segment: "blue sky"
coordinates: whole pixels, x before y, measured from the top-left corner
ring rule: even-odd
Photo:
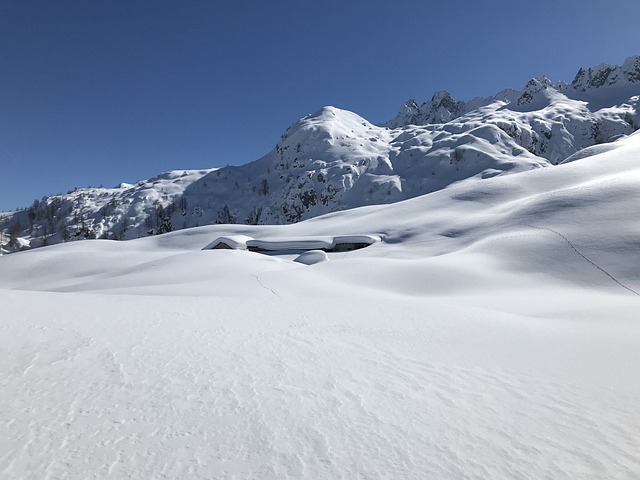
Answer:
[[[521,88],[531,76],[545,75],[554,80],[571,81],[579,67],[621,62],[629,55],[640,54],[640,1],[590,1],[388,0],[259,1],[167,0],[1,0],[0,5],[0,211],[29,206],[35,198],[84,186],[113,186],[122,181],[133,182],[167,170],[216,167],[251,162],[270,151],[286,128],[299,118],[328,104],[351,110],[376,123],[389,120],[409,97],[424,102],[437,90],[448,90],[458,99],[493,95],[505,87]]]

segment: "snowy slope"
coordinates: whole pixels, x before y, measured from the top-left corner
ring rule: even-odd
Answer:
[[[175,294],[190,294],[201,275],[207,289],[211,288],[211,280],[226,284],[229,272],[212,279],[204,264],[217,265],[221,257],[233,265],[262,265],[268,269],[301,270],[282,258],[243,251],[209,252],[200,250],[218,237],[244,235],[256,239],[280,241],[302,237],[319,239],[343,235],[379,235],[383,241],[345,255],[353,262],[375,260],[384,263],[385,258],[411,259],[411,265],[421,269],[450,255],[467,259],[470,270],[477,271],[474,259],[477,252],[491,253],[492,261],[519,274],[531,273],[527,262],[517,267],[523,256],[535,258],[535,264],[553,278],[583,285],[587,276],[597,288],[624,289],[610,277],[639,290],[640,264],[627,260],[638,252],[640,238],[636,213],[638,205],[640,133],[619,141],[619,148],[549,169],[539,169],[515,175],[485,179],[473,178],[428,195],[393,204],[366,207],[330,214],[288,226],[214,225],[125,242],[103,241],[66,244],[3,258],[3,266],[13,272],[0,280],[0,286],[59,291],[61,283],[73,283],[61,289],[68,291],[98,291],[118,285],[129,293],[137,284],[123,283],[123,276],[145,280],[144,269],[148,268],[168,275],[168,284],[175,288],[174,266],[194,257],[196,263],[187,271],[191,282]],[[383,289],[398,287],[403,293],[420,283],[409,277]],[[329,262],[313,271],[341,269],[350,262]],[[365,281],[371,286],[386,281],[386,275],[373,275]],[[572,262],[576,280],[565,264],[564,256],[580,261]],[[295,293],[308,293],[307,282],[300,282]],[[511,248],[518,249],[501,260],[501,254]],[[314,289],[323,282],[308,282]],[[366,280],[362,278],[353,281],[359,286]],[[342,258],[345,253],[336,253],[329,256]],[[356,274],[345,272],[344,279]]]
[[[640,383],[637,376],[640,306],[640,224],[637,213],[640,184],[640,134],[619,141],[616,148],[554,167],[486,179],[472,178],[430,194],[389,205],[368,206],[282,226],[213,225],[122,242],[104,240],[73,242],[0,257],[0,432],[0,477],[5,478],[348,478],[555,478],[637,478],[640,474]],[[293,261],[292,256],[229,250],[200,250],[218,236],[286,239],[352,234],[380,235],[384,240],[357,251],[327,254],[329,260],[308,266]]]
[[[129,239],[190,227],[220,223],[271,224],[291,223],[327,213],[367,205],[391,203],[422,195],[472,177],[486,178],[557,164],[583,149],[629,135],[640,127],[636,108],[640,92],[640,57],[631,57],[621,66],[604,65],[579,71],[571,85],[560,82],[554,84],[544,77],[531,80],[521,91],[505,90],[493,97],[475,99],[468,102],[457,101],[445,92],[436,93],[430,101],[419,106],[410,100],[396,118],[383,126],[374,125],[354,113],[328,106],[298,121],[287,130],[272,151],[257,161],[242,166],[198,171],[172,171],[133,185],[124,184],[114,189],[79,189],[64,195],[48,197],[26,209],[0,218],[0,228],[14,239],[10,248],[17,251],[17,238],[24,237],[32,247],[86,238]]]

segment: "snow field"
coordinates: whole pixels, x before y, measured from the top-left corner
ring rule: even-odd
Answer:
[[[638,304],[627,297],[597,295],[588,302],[590,319],[583,321],[579,310],[548,311],[535,317],[449,303],[447,299],[422,300],[398,296],[379,300],[342,297],[293,299],[267,298],[236,300],[231,297],[143,297],[96,295],[2,292],[2,302],[9,317],[2,323],[13,341],[2,348],[2,429],[9,434],[1,444],[0,471],[7,478],[149,478],[154,476],[170,478],[425,478],[633,478],[640,470],[637,453],[640,424],[637,382],[631,382],[637,361]],[[581,297],[577,292],[564,291],[559,295]]]

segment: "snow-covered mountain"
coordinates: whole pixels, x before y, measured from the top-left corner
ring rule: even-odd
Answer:
[[[260,159],[242,166],[194,171],[171,171],[134,184],[122,184],[114,188],[83,188],[35,201],[29,208],[0,216],[3,248],[9,250],[86,238],[128,239],[185,228],[217,223],[276,224],[292,223],[327,213],[367,205],[391,203],[429,193],[470,178],[486,178],[559,164],[585,148],[613,141],[640,128],[637,105],[640,94],[640,56],[627,58],[622,66],[604,65],[580,70],[571,84],[551,82],[544,77],[531,79],[521,91],[505,90],[492,97],[458,101],[446,92],[436,93],[430,101],[419,105],[413,100],[408,101],[395,118],[384,125],[375,125],[354,113],[332,107],[325,107],[293,124],[282,136],[273,150]]]
[[[520,146],[535,155],[556,164],[578,151],[592,145],[607,142],[619,135],[627,135],[640,128],[640,118],[637,113],[637,106],[640,94],[640,55],[626,59],[622,66],[605,65],[579,70],[571,84],[561,82],[553,83],[544,77],[531,79],[521,91],[504,90],[493,97],[474,99],[468,102],[454,100],[448,92],[437,92],[430,101],[419,105],[413,100],[409,100],[394,119],[387,123],[388,127],[397,128],[412,124],[425,125],[434,123],[481,124],[496,125]]]

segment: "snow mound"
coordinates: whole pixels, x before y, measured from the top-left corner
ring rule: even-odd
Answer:
[[[571,155],[567,158],[561,162],[561,164],[570,163],[574,161],[579,160],[610,151],[614,150],[620,146],[619,144],[615,143],[608,143],[606,144],[600,144],[585,148]]]
[[[327,254],[324,250],[310,250],[301,254],[293,260],[295,262],[300,263],[306,265],[313,265],[319,263],[324,262],[329,260]]]

